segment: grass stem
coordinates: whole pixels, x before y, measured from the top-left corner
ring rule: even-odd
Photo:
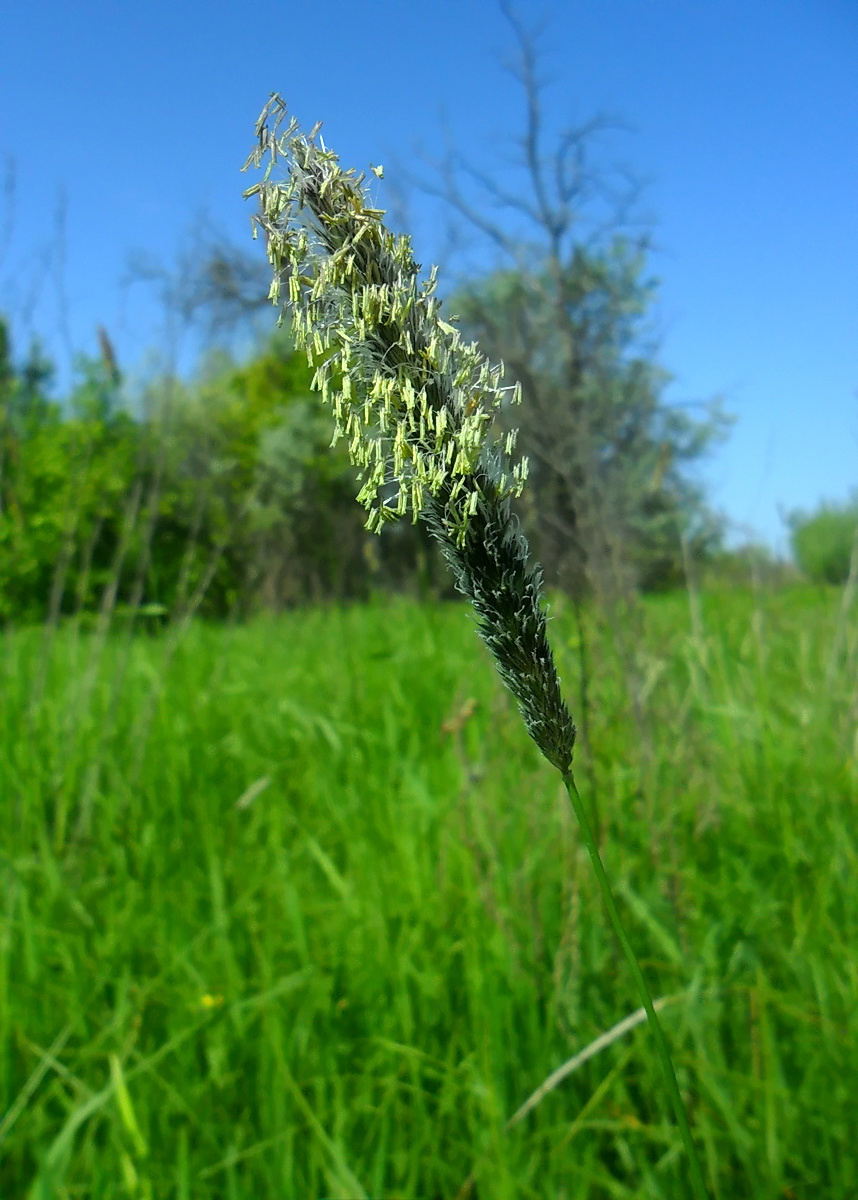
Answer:
[[[650,990],[623,925],[600,855],[590,819],[571,772],[565,772],[562,777],[578,821],[598,882],[610,921],[628,962],[656,1044],[668,1091],[687,1155],[693,1200],[709,1200],[700,1160],[693,1141],[687,1115],[678,1084],[669,1048],[655,1009]]]

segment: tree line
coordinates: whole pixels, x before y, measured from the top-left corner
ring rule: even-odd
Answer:
[[[223,351],[210,354],[194,378],[154,377],[131,401],[106,334],[100,333],[101,354],[79,359],[74,383],[65,397],[54,397],[52,366],[36,347],[17,360],[6,323],[0,320],[0,622],[35,622],[71,614],[123,613],[152,621],[194,613],[219,618],[325,599],[361,599],[378,589],[449,595],[450,583],[422,526],[397,525],[378,537],[364,530],[355,476],[343,444],[331,445],[333,421],[311,386],[311,370],[282,330],[241,363]],[[639,255],[618,239],[603,254],[576,253],[559,272],[547,262],[532,271],[499,269],[460,287],[449,303],[460,325],[523,386],[525,403],[503,414],[532,466],[519,514],[550,585],[577,597],[589,594],[615,602],[621,595],[682,585],[689,570],[724,558],[721,523],[690,471],[724,428],[717,410],[697,419],[662,402],[667,373],[645,352],[635,333],[653,295]],[[855,566],[856,507],[850,504],[792,518],[793,543],[800,566],[815,580],[841,583]]]
[[[394,527],[379,538],[365,532],[353,472],[343,445],[331,446],[332,420],[311,387],[311,370],[281,331],[241,364],[223,352],[210,354],[193,380],[156,376],[131,402],[106,334],[101,333],[101,354],[78,359],[75,382],[65,397],[53,396],[51,365],[36,348],[17,361],[6,324],[0,321],[0,620],[30,621],[110,607],[137,612],[225,616],[324,598],[361,598],[375,588],[418,588],[443,592],[449,585],[420,526]],[[683,471],[716,435],[716,425],[669,411],[659,400],[665,374],[634,347],[634,322],[646,311],[648,291],[639,278],[640,263],[619,243],[601,258],[578,255],[561,283],[570,321],[559,326],[544,273],[495,271],[461,290],[451,301],[465,333],[477,337],[490,356],[506,360],[509,377],[522,383],[527,401],[503,417],[520,428],[520,447],[531,459],[531,480],[520,513],[551,584],[579,593],[605,586],[610,573],[626,572],[633,587],[666,588],[682,578],[684,556],[702,557],[717,544],[718,524]]]

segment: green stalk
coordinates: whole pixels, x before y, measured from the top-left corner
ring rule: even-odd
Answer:
[[[678,1084],[669,1048],[653,1004],[651,993],[634,951],[626,933],[601,858],[587,811],[578,791],[571,770],[563,773],[564,783],[580,827],[599,885],[609,918],[632,972],[656,1045],[668,1091],[687,1155],[693,1195],[696,1200],[708,1200],[708,1195],[697,1150],[693,1141],[687,1115]]]

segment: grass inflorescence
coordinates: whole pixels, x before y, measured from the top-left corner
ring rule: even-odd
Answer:
[[[520,388],[501,388],[503,366],[491,367],[474,343],[465,344],[455,327],[441,319],[435,269],[421,285],[409,238],[390,233],[382,223],[384,211],[371,206],[362,177],[340,167],[338,157],[315,135],[304,136],[293,118],[281,133],[287,107],[274,95],[257,122],[258,145],[244,167],[266,165],[263,179],[245,192],[259,197],[258,227],[262,229],[274,275],[270,297],[288,313],[294,336],[316,369],[314,383],[333,407],[337,437],[345,437],[364,481],[358,497],[369,510],[368,527],[376,530],[409,512],[424,519],[452,569],[459,590],[471,600],[478,618],[478,630],[494,657],[504,681],[516,697],[527,728],[549,761],[564,773],[570,768],[576,731],[563,700],[546,631],[539,568],[530,565],[528,545],[510,509],[510,497],[522,493],[527,463],[509,464],[516,434],[507,434],[503,445],[492,439],[492,422],[508,391],[520,402]],[[288,167],[284,181],[271,176],[279,161]],[[395,505],[384,497],[393,488]]]

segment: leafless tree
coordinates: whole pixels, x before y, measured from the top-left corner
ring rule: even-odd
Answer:
[[[550,578],[574,594],[590,591],[612,604],[626,600],[649,574],[682,568],[681,536],[692,544],[701,530],[677,528],[682,508],[700,512],[699,499],[681,467],[699,455],[716,428],[711,421],[697,422],[662,403],[661,392],[669,376],[655,363],[641,332],[654,287],[644,276],[649,227],[638,215],[641,188],[625,167],[606,167],[598,156],[602,136],[623,127],[617,119],[601,115],[563,130],[549,148],[535,34],[527,30],[508,0],[499,6],[513,32],[516,54],[510,68],[522,87],[525,111],[523,132],[514,141],[521,186],[504,183],[452,148],[441,161],[423,157],[432,172],[428,178],[409,175],[412,184],[441,199],[463,226],[494,251],[500,266],[475,280],[472,273],[461,281],[452,301],[464,329],[522,385],[526,405],[510,419],[521,427],[521,445],[532,464],[531,510],[526,515]]]

